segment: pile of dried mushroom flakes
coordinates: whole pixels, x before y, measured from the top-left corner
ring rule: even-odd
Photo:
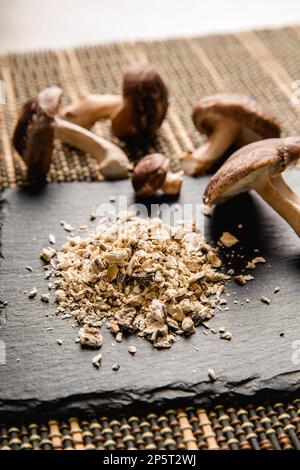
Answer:
[[[45,278],[54,278],[55,298],[57,305],[57,313],[66,318],[74,318],[79,325],[83,325],[78,341],[83,345],[99,348],[103,342],[99,327],[106,325],[116,336],[117,341],[122,341],[123,334],[135,333],[149,340],[157,348],[169,348],[180,336],[193,334],[197,326],[204,323],[211,318],[217,305],[223,301],[224,281],[228,277],[220,271],[221,261],[216,252],[206,241],[193,222],[183,223],[173,227],[163,223],[160,218],[142,219],[131,213],[119,214],[113,224],[106,219],[99,223],[96,229],[84,238],[71,236],[58,252],[53,246],[42,250],[41,257],[45,262]]]

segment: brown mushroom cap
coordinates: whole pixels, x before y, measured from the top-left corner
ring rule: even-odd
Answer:
[[[138,196],[145,197],[151,196],[156,191],[162,187],[165,181],[169,167],[169,160],[161,154],[151,154],[142,158],[135,168],[133,173],[132,180],[132,184],[135,191]]]
[[[115,114],[112,118],[112,132],[119,138],[125,140],[137,137],[141,138],[152,139],[165,118],[168,107],[168,91],[163,81],[158,73],[153,66],[142,64],[135,64],[125,71],[123,83],[123,94],[124,104]]]
[[[300,137],[289,137],[287,138],[277,138],[264,140],[247,145],[243,147],[230,156],[227,160],[211,179],[206,188],[203,197],[203,203],[210,205],[221,202],[249,189],[256,184],[256,181],[265,174],[266,178],[275,177],[281,173],[287,168],[296,164],[300,158]]]
[[[280,124],[275,116],[258,102],[247,95],[232,93],[225,93],[223,94],[217,94],[205,97],[195,105],[192,118],[196,128],[201,132],[209,136],[213,133],[216,125],[222,118],[233,120],[243,128],[258,134],[263,139],[280,137],[281,129]]]
[[[19,119],[15,128],[13,136],[13,142],[14,146],[27,165],[28,169],[28,177],[29,181],[41,182],[45,179],[50,166],[54,147],[54,117],[58,110],[62,94],[62,90],[57,87],[49,87],[42,91],[35,97],[27,101],[22,108]]]

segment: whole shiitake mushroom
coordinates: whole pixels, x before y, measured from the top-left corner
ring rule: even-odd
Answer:
[[[125,141],[132,140],[150,140],[154,138],[166,115],[168,107],[168,91],[162,79],[156,70],[152,65],[139,63],[130,66],[124,73],[123,80],[122,96],[105,94],[107,95],[91,94],[83,98],[78,103],[73,103],[63,111],[62,116],[66,119],[74,123],[84,127],[91,127],[98,121],[102,119],[111,118],[112,133],[120,139]]]
[[[123,150],[116,145],[75,124],[62,119],[57,116],[63,90],[57,87],[47,87],[26,102],[21,110],[13,135],[13,145],[26,164],[28,172],[28,181],[33,184],[45,182],[52,160],[55,139],[87,152],[98,161],[100,170],[107,179],[119,179],[126,178],[132,166]]]
[[[180,192],[183,180],[183,172],[181,171],[173,173],[174,172],[169,171],[170,162],[164,155],[157,153],[153,154],[149,154],[141,159],[134,169],[132,179],[132,184],[137,196],[142,197],[148,197],[152,195],[160,189],[167,195],[176,195]]]

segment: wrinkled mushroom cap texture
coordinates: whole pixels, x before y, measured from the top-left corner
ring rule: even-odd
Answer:
[[[41,180],[45,178],[50,166],[54,145],[54,117],[58,110],[62,94],[62,90],[57,87],[49,87],[42,91],[35,97],[30,99],[24,104],[14,131],[13,138],[13,142],[14,146],[25,162],[28,167],[28,180]]]
[[[195,104],[192,118],[196,128],[202,133],[208,136],[212,133],[217,122],[223,118],[230,119],[238,123],[241,127],[249,130],[259,135],[262,139],[279,137],[281,132],[281,127],[279,122],[275,116],[258,102],[247,95],[232,93],[225,93],[223,94],[217,94],[205,97]]]
[[[135,64],[125,71],[123,83],[123,94],[124,104],[115,114],[112,119],[112,132],[119,138],[125,140],[136,137],[150,139],[154,137],[157,130],[162,123],[166,115],[168,107],[168,91],[163,81],[158,73],[153,66],[142,64]]]
[[[263,176],[267,178],[278,175],[286,169],[296,164],[300,158],[300,137],[290,137],[286,138],[281,138],[269,139],[253,143],[243,147],[231,155],[227,160],[211,179],[206,188],[203,197],[203,203],[211,205],[221,202],[242,192],[250,189],[252,184],[259,178]]]
[[[135,168],[133,173],[132,180],[132,184],[135,191],[138,196],[145,197],[152,195],[156,191],[161,188],[166,178],[167,172],[169,168],[169,160],[161,154],[151,154],[142,158]]]

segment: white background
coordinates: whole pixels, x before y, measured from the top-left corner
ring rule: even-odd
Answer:
[[[214,32],[221,32],[269,26],[279,26],[291,23],[300,23],[300,0],[147,0],[0,0],[0,50],[18,50],[65,46],[93,42],[142,38],[159,38],[186,35],[199,35]]]

